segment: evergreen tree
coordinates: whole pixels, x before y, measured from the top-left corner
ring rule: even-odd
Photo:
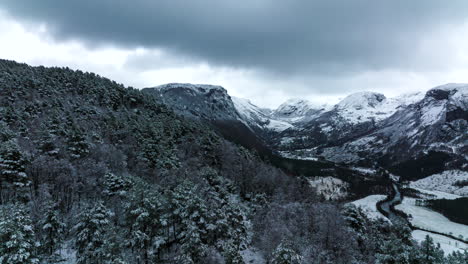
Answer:
[[[223,253],[225,261],[226,264],[244,264],[244,261],[239,251],[239,247],[236,245],[231,243],[227,243],[224,245],[223,252]]]
[[[230,181],[220,176],[214,169],[204,168],[201,171],[207,181],[208,185],[203,191],[203,196],[206,201],[208,213],[207,223],[209,227],[209,230],[207,243],[210,245],[215,245],[222,249],[224,248],[223,243],[229,244],[230,251],[235,250],[240,251],[242,245],[245,240],[247,231],[246,222],[246,217],[236,199],[231,199],[233,195],[228,190],[233,191],[234,187]]]
[[[440,247],[440,244],[435,244],[433,240],[433,238],[428,235],[426,235],[425,240],[421,242],[421,250],[422,260],[424,263],[431,264],[436,264],[443,263],[444,259],[444,253]]]
[[[87,141],[86,137],[82,132],[77,129],[73,129],[71,133],[69,134],[67,143],[68,145],[68,150],[72,158],[77,159],[83,158],[89,154],[90,146],[90,145]]]
[[[104,206],[102,202],[98,202],[94,207],[83,212],[78,223],[74,228],[75,233],[76,235],[75,246],[77,250],[77,263],[80,264],[94,264],[92,263],[100,264],[109,262],[112,258],[108,252],[106,242],[109,238],[108,230],[111,230],[111,223],[110,218],[112,217],[112,213]]]
[[[0,207],[0,264],[15,264],[38,263],[39,261],[37,257],[37,246],[35,240],[35,235],[29,215],[22,205],[9,205]]]
[[[419,258],[418,252],[415,252],[416,248],[414,248],[410,245],[408,245],[398,238],[393,236],[383,242],[379,249],[379,252],[376,256],[376,262],[380,264],[407,264],[412,263]]]
[[[175,168],[179,166],[178,159],[176,155],[176,151],[172,148],[174,144],[168,142],[169,139],[160,139],[158,135],[153,138],[145,139],[139,156],[140,160],[144,161],[149,168],[168,169]]]
[[[131,187],[131,182],[123,177],[123,176],[116,175],[112,173],[106,173],[104,177],[105,177],[104,182],[104,193],[110,196],[117,195],[124,195]]]
[[[207,248],[207,237],[212,227],[208,225],[208,210],[204,202],[196,193],[196,186],[195,186],[189,182],[184,182],[176,187],[174,191],[171,193],[170,204],[171,202],[170,218],[173,223],[174,235],[180,242],[182,251],[177,261],[181,261],[197,263],[205,256]]]
[[[450,264],[464,264],[468,263],[468,250],[466,249],[463,251],[458,251],[458,250],[453,252],[446,257],[445,263]]]
[[[3,204],[12,199],[18,201],[27,201],[28,197],[27,191],[29,186],[31,185],[31,181],[25,171],[26,160],[20,150],[15,140],[10,140],[0,145],[0,204]]]
[[[166,213],[165,215],[166,203],[164,197],[157,192],[157,190],[151,190],[141,184],[141,183],[136,185],[133,195],[130,199],[129,205],[126,209],[127,214],[126,218],[127,224],[129,228],[128,241],[129,246],[139,254],[139,259],[145,263],[153,263],[159,256],[159,248],[166,242],[166,238],[163,234],[163,230],[167,228],[168,223]]]
[[[49,203],[46,210],[45,215],[41,222],[42,234],[42,245],[44,249],[48,254],[52,255],[54,252],[60,245],[63,239],[65,231],[65,225],[60,218],[57,204]]]
[[[14,132],[13,132],[5,122],[1,121],[0,122],[0,143],[6,142],[13,139],[15,136]]]
[[[51,156],[57,156],[59,152],[59,148],[56,145],[54,137],[50,132],[46,131],[44,131],[41,136],[38,142],[38,148],[41,154],[43,154]]]
[[[302,258],[296,251],[292,249],[290,245],[287,243],[281,242],[276,248],[272,254],[271,261],[272,264],[298,264],[300,263]]]

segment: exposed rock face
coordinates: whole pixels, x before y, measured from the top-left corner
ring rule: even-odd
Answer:
[[[370,92],[362,92],[349,95],[334,106],[316,105],[303,99],[294,99],[286,101],[275,110],[261,109],[245,99],[230,97],[223,87],[209,85],[169,84],[145,90],[158,96],[176,111],[187,116],[220,121],[230,120],[242,123],[260,139],[273,150],[285,156],[301,159],[323,158],[335,162],[371,165],[377,162],[390,167],[410,161],[418,161],[422,159],[434,159],[441,167],[450,166],[466,167],[468,135],[468,84],[449,84],[436,87],[424,93],[407,94],[394,98],[387,98],[382,94]]]
[[[211,85],[201,85],[173,83],[151,88],[145,88],[143,91],[154,94],[160,98],[164,103],[168,105],[180,114],[192,117],[214,120],[236,120],[240,118],[229,95],[223,87]]]

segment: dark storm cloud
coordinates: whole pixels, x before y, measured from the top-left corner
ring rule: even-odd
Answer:
[[[47,0],[1,0],[0,7],[14,17],[32,22],[46,22],[57,39],[79,39],[88,43],[102,43],[130,47],[156,47],[197,60],[202,60],[213,64],[262,69],[268,72],[285,72],[310,71],[316,73],[351,73],[357,71],[414,67],[414,62],[419,60],[418,47],[421,41],[439,27],[460,23],[468,17],[468,0],[437,1],[425,0],[399,0],[387,1],[365,0],[322,1],[304,0],[277,1],[269,0],[239,0],[233,1],[211,0],[184,1],[180,0],[83,0],[79,1]]]

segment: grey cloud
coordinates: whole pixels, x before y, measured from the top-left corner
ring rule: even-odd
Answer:
[[[175,0],[83,0],[79,1],[47,0],[2,0],[0,6],[12,16],[31,22],[46,22],[57,39],[79,39],[88,43],[100,43],[134,47],[163,48],[171,53],[195,60],[202,60],[217,65],[260,69],[272,73],[284,73],[311,72],[317,74],[351,74],[357,71],[412,68],[423,55],[418,53],[418,46],[435,28],[460,23],[468,18],[468,0],[441,1],[437,0],[403,0],[383,1],[367,0],[339,1],[293,0],[289,1],[255,0],[222,1],[216,0],[181,1]]]

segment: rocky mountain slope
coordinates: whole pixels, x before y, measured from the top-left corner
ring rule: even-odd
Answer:
[[[426,175],[437,172],[443,168],[466,168],[467,152],[468,84],[449,84],[433,88],[425,93],[406,94],[393,98],[387,98],[382,94],[370,92],[362,92],[349,95],[334,106],[315,105],[305,100],[297,99],[289,100],[275,110],[267,111],[256,106],[248,100],[230,97],[224,88],[217,87],[217,92],[193,92],[194,87],[198,90],[213,86],[199,85],[171,84],[150,90],[154,93],[158,93],[169,106],[187,115],[197,115],[203,118],[213,120],[235,120],[241,122],[252,131],[261,140],[273,150],[286,157],[300,159],[324,159],[334,162],[372,166],[377,164],[390,168],[400,165],[405,166],[406,174],[414,173],[416,164],[421,167],[415,174]],[[432,164],[424,171],[427,163],[435,159],[437,164]]]

